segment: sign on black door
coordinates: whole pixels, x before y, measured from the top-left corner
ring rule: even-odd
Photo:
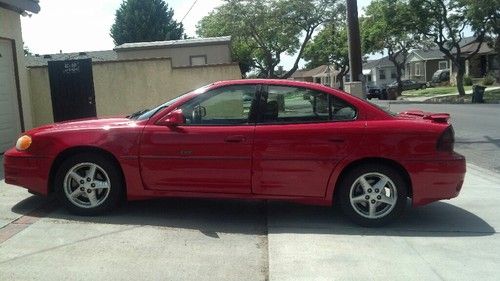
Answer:
[[[54,61],[48,61],[49,76],[52,102],[54,121],[56,122],[74,119],[90,117],[95,117],[96,113],[95,98],[93,81],[92,64],[91,59],[80,59],[76,60]]]

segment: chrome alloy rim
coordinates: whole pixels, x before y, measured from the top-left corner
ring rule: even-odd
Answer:
[[[108,176],[104,169],[93,163],[79,163],[70,169],[66,174],[63,185],[66,197],[75,205],[82,208],[93,208],[102,204],[107,198],[110,192],[111,184]]]
[[[380,173],[371,172],[373,173],[367,173],[357,178],[351,187],[349,196],[351,205],[358,214],[366,218],[373,219],[381,218],[389,214],[395,206],[397,201],[397,188],[390,178]]]

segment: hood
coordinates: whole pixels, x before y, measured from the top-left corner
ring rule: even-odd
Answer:
[[[51,131],[80,130],[93,129],[103,129],[107,130],[118,127],[128,127],[137,125],[137,121],[129,119],[125,117],[103,117],[101,118],[91,118],[79,119],[61,122],[50,124],[35,128],[25,133],[32,134],[40,132]]]
[[[446,113],[439,113],[425,112],[421,110],[406,110],[408,111],[401,112],[396,115],[396,117],[404,119],[415,119],[428,120],[439,123],[447,123],[450,117],[450,114]]]

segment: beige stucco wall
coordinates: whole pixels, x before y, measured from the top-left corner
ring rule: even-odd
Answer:
[[[172,68],[170,59],[154,59],[150,60],[116,61],[93,63],[93,72],[97,114],[99,116],[129,114],[140,109],[151,108],[188,91],[219,80],[239,79],[241,75],[237,64],[214,65],[195,67]],[[34,67],[29,70],[31,91],[33,107],[34,124],[37,126],[53,122],[49,77],[47,67]]]
[[[155,58],[171,58],[173,67],[186,66],[190,66],[190,56],[207,56],[207,64],[222,64],[231,63],[231,54],[229,44],[221,44],[219,45],[211,45],[199,46],[171,48],[146,49],[124,50],[117,50],[118,59],[132,59]]]
[[[25,129],[32,128],[31,104],[28,86],[27,73],[24,63],[24,56],[22,34],[21,29],[20,14],[16,12],[9,10],[0,7],[0,37],[12,40],[15,42],[15,49],[18,65],[18,73],[23,111],[24,125]]]

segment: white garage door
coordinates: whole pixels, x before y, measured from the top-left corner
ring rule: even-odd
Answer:
[[[13,54],[11,41],[0,39],[0,153],[4,152],[9,148],[13,146],[20,132],[19,112],[17,102],[17,95],[15,79]]]

